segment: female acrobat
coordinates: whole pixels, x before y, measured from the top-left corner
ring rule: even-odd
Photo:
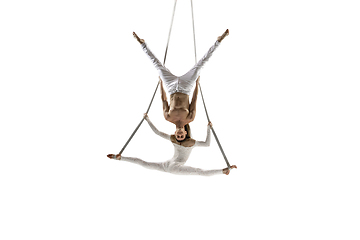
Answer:
[[[184,166],[190,155],[194,147],[204,147],[210,145],[210,131],[211,123],[209,122],[207,129],[207,136],[205,141],[197,141],[191,138],[189,125],[186,126],[188,127],[186,130],[187,134],[186,139],[180,142],[176,140],[175,135],[169,135],[165,133],[161,132],[155,127],[146,114],[145,113],[144,117],[155,134],[156,134],[163,138],[172,142],[174,147],[174,156],[170,160],[163,162],[147,162],[138,158],[128,157],[121,156],[120,154],[108,154],[107,157],[118,160],[125,161],[137,164],[142,166],[146,168],[170,173],[182,175],[196,175],[209,176],[219,174],[224,174],[228,175],[230,172],[229,168],[213,170],[205,170],[188,166]],[[235,164],[230,167],[230,169],[237,168]]]

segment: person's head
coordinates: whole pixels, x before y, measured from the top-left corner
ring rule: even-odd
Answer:
[[[190,128],[189,124],[186,124],[184,127],[180,127],[176,129],[175,133],[175,137],[178,142],[182,142],[183,141],[187,138],[188,138],[192,137],[190,136],[191,132],[190,133]]]

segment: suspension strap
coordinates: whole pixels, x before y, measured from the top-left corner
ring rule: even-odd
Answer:
[[[137,131],[145,119],[145,116],[144,116],[133,132],[130,137],[125,144],[119,153],[120,154],[122,154],[125,149]],[[158,82],[158,83],[155,90],[150,103],[146,112],[147,115],[149,111],[155,96],[160,82]]]
[[[170,28],[168,36],[167,44],[165,52],[164,60],[163,64],[165,67],[165,64],[167,53],[170,37],[173,24],[177,0],[175,0],[172,17]],[[133,137],[140,127],[145,119],[145,116],[144,116],[131,135],[119,153],[120,154],[122,154],[125,149],[130,142]],[[147,109],[146,113],[147,115],[149,111],[153,102],[155,96],[161,80],[159,80],[149,105]]]
[[[175,12],[177,1],[178,0],[175,0],[174,5],[172,17],[169,31],[167,44],[166,47],[164,59],[163,64],[165,67],[165,63],[168,49],[170,37],[173,24],[173,23]]]
[[[194,19],[193,8],[193,1],[191,0],[191,5],[192,21],[193,33],[194,47],[195,61],[195,65],[197,62],[197,53],[196,46],[195,31]]]
[[[213,127],[211,125],[211,129],[214,136],[221,152],[228,167],[228,169],[231,169],[231,167],[223,149],[217,136],[215,131]],[[195,29],[194,21],[193,6],[193,1],[191,0],[191,7],[192,17],[193,35],[194,43],[195,61],[195,65],[197,62],[196,48]],[[211,122],[209,117],[205,102],[203,95],[203,93],[199,82],[199,88],[203,103],[208,122]]]

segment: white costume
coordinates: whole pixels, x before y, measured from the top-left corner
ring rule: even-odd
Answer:
[[[185,74],[181,76],[176,76],[171,73],[155,56],[150,50],[145,43],[141,43],[143,50],[149,57],[158,71],[160,77],[163,81],[168,90],[170,95],[179,92],[190,95],[192,89],[196,80],[200,74],[200,70],[209,59],[221,42],[217,41],[215,43],[198,63]]]
[[[223,174],[223,169],[213,170],[203,170],[199,168],[195,168],[187,166],[184,166],[190,155],[192,150],[194,147],[209,146],[210,144],[210,126],[208,126],[207,131],[207,136],[205,142],[201,141],[195,141],[194,146],[190,147],[186,147],[173,143],[174,147],[174,154],[173,158],[165,162],[147,162],[142,160],[138,158],[126,157],[121,156],[121,161],[125,161],[134,163],[142,166],[149,169],[157,170],[170,173],[182,175],[198,175],[209,176],[217,174]],[[159,131],[151,122],[148,117],[145,118],[154,132],[165,139],[170,140],[171,136],[165,133]]]

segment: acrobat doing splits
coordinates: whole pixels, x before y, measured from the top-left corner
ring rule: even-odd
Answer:
[[[158,71],[161,80],[161,96],[163,104],[163,110],[165,119],[170,122],[176,124],[175,139],[180,142],[186,138],[187,132],[184,125],[186,125],[195,119],[196,111],[196,105],[199,85],[200,71],[205,64],[210,58],[219,45],[222,40],[229,34],[228,28],[217,40],[213,46],[208,51],[198,63],[193,66],[188,72],[181,76],[176,76],[169,71],[155,56],[150,50],[144,40],[139,38],[135,32],[133,34],[142,47],[143,51],[147,54]],[[163,86],[163,82],[166,87],[170,95],[170,105],[168,104],[166,93]],[[189,96],[196,82],[191,103],[189,103]]]
[[[138,158],[128,157],[121,156],[121,154],[108,154],[107,157],[118,160],[125,161],[137,164],[142,166],[146,168],[170,173],[182,175],[195,175],[210,176],[218,174],[224,174],[228,175],[230,173],[230,169],[237,168],[236,165],[232,165],[230,168],[211,170],[205,170],[188,166],[184,166],[190,155],[193,148],[196,147],[205,147],[210,146],[211,133],[210,131],[211,123],[208,124],[207,129],[207,136],[205,141],[197,141],[191,138],[190,134],[190,128],[187,129],[185,139],[184,141],[180,143],[176,141],[174,135],[169,135],[165,133],[159,131],[153,124],[150,120],[146,113],[144,117],[148,123],[151,128],[154,132],[156,134],[163,138],[172,142],[174,147],[174,154],[173,158],[167,161],[163,162],[148,162]]]

